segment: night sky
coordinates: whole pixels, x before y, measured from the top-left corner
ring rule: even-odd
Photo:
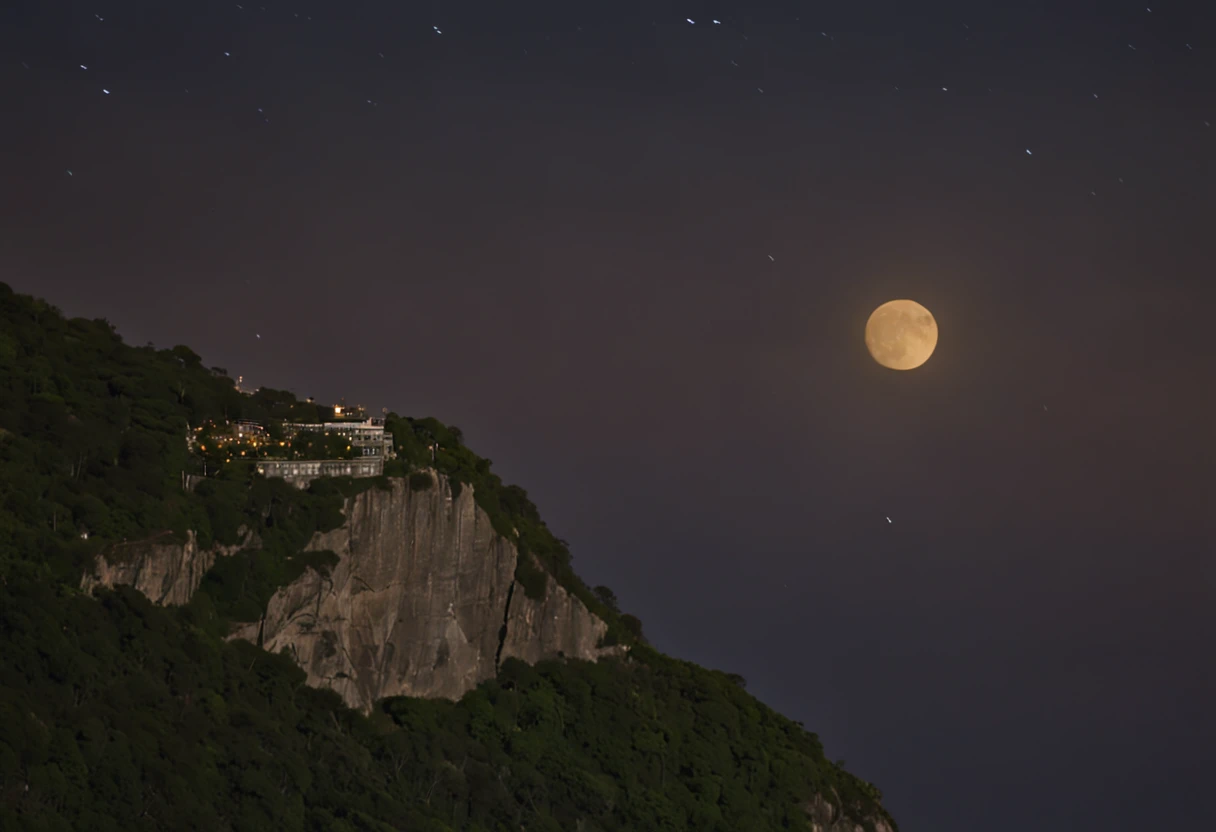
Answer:
[[[661,650],[746,677],[755,695],[820,734],[830,756],[879,786],[905,832],[994,832],[1214,828],[1216,585],[1216,272],[1216,4],[1127,2],[488,2],[14,2],[0,10],[0,279],[78,316],[108,318],[131,344],[186,345],[250,383],[455,423],[504,478],[527,489],[589,583],[610,585]],[[871,310],[904,296],[928,306],[942,331],[935,355],[917,371],[888,371],[870,359],[861,336]]]

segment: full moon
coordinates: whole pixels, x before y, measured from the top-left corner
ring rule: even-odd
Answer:
[[[926,308],[912,300],[901,299],[887,302],[877,308],[868,319],[865,330],[865,342],[872,357],[882,366],[897,370],[912,370],[924,364],[934,352],[938,338],[938,329],[934,317]]]

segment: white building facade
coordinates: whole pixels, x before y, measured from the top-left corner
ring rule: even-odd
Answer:
[[[357,478],[378,476],[383,473],[384,456],[369,456],[364,458],[351,460],[257,460],[254,465],[257,473],[266,477],[281,478],[302,489],[315,479],[322,477],[338,477],[347,476]]]
[[[311,432],[340,435],[347,439],[353,447],[360,449],[361,455],[366,457],[395,458],[393,434],[386,432],[383,419],[369,418],[362,421],[348,421],[317,423],[287,423],[283,425],[284,434],[288,441],[300,432]]]

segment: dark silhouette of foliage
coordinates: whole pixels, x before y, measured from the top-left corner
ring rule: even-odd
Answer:
[[[95,599],[45,581],[16,578],[0,589],[0,829],[63,830],[406,830],[593,829],[608,832],[661,829],[713,832],[811,830],[803,806],[817,793],[837,795],[851,816],[873,811],[879,793],[826,760],[819,740],[747,695],[729,677],[637,647],[631,657],[597,663],[504,661],[499,677],[454,702],[400,698],[385,700],[368,718],[345,708],[333,692],[307,687],[304,674],[286,655],[273,655],[243,641],[225,642],[197,624],[198,609],[159,608],[130,588],[100,592]]]
[[[608,586],[598,585],[591,590],[598,600],[608,608],[619,612],[619,606],[617,598],[614,592]]]

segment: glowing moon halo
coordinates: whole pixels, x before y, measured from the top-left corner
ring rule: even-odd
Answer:
[[[898,370],[912,370],[924,364],[934,352],[938,338],[938,329],[934,317],[926,308],[912,300],[902,299],[887,302],[876,308],[867,321],[865,332],[866,346],[876,362],[887,368]]]

